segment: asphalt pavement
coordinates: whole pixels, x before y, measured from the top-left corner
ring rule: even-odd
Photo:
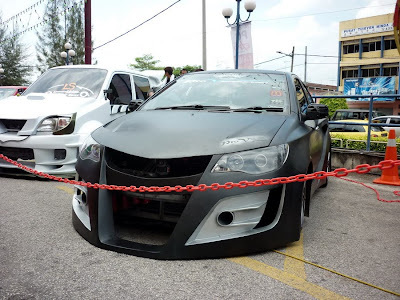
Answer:
[[[337,178],[331,178],[327,188],[318,190],[311,202],[311,217],[306,219],[301,240],[286,247],[251,256],[208,260],[170,261],[159,261],[122,254],[96,248],[80,237],[71,225],[71,210],[72,186],[62,183],[36,179],[0,177],[0,299],[173,299],[400,299],[400,203],[387,203],[378,201],[374,192],[360,185]],[[392,193],[400,187],[372,184],[372,180],[378,176],[368,175],[350,175],[353,180],[360,181],[378,189],[383,199],[400,199]]]

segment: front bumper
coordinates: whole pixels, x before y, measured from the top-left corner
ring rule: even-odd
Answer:
[[[69,134],[67,135],[38,135],[30,136],[23,140],[19,141],[12,141],[0,142],[0,153],[24,165],[37,171],[46,173],[51,175],[66,176],[70,177],[76,174],[75,166],[79,149],[86,137],[78,134]],[[18,174],[17,167],[0,159],[0,173]]]
[[[160,259],[192,259],[234,256],[258,252],[279,247],[300,239],[300,220],[299,216],[301,201],[302,183],[292,183],[287,185],[240,188],[199,191],[184,194],[178,193],[151,194],[136,195],[117,191],[88,189],[78,186],[73,199],[73,226],[87,240],[94,245],[106,249],[138,256]],[[209,173],[212,167],[221,156],[214,156],[206,170],[197,176],[165,179],[142,179],[114,170],[103,160],[100,164],[78,161],[77,170],[85,181],[97,182],[110,185],[163,186],[210,184],[217,182],[223,184],[229,181],[238,182],[244,179],[242,174],[222,174]],[[151,242],[139,236],[147,230],[154,236],[154,227],[168,233],[158,242],[154,238]],[[296,171],[287,164],[277,172],[271,172],[267,178],[295,175]],[[148,209],[135,212],[126,218],[120,218],[119,209],[126,212],[139,203]],[[137,226],[142,217],[153,219],[152,224]],[[254,180],[259,179],[250,176],[244,180]],[[174,216],[176,219],[172,226],[170,221]],[[99,178],[94,178],[92,174],[100,174]],[[163,209],[158,208],[154,212],[154,205]],[[154,213],[152,218],[149,213]],[[158,214],[160,218],[154,218]]]

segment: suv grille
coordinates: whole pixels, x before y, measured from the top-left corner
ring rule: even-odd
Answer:
[[[27,120],[16,120],[0,119],[0,122],[6,127],[8,131],[20,131],[23,127],[25,124]]]
[[[143,178],[166,178],[190,176],[200,174],[207,168],[212,156],[202,156],[182,158],[164,159],[149,159],[130,155],[110,148],[106,148],[106,161],[112,168],[121,172]]]

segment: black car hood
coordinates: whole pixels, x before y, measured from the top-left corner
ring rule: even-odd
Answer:
[[[136,111],[122,117],[95,131],[92,135],[97,142],[107,147],[132,155],[149,158],[171,158],[221,154],[247,150],[268,146],[279,129],[289,116],[274,113],[234,112],[219,112],[184,110],[152,110],[150,111]]]

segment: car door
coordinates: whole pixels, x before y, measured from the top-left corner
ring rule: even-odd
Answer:
[[[396,117],[397,116],[394,116],[390,117],[387,123],[398,125],[400,125],[400,116]],[[396,137],[400,137],[400,127],[386,127],[385,130],[389,132],[389,130],[394,129],[395,131]]]
[[[325,157],[321,154],[327,152],[323,150],[326,149],[329,138],[328,127],[328,122],[327,117],[323,119],[306,121],[305,124],[312,129],[309,140],[310,157],[312,162],[313,167],[313,171],[317,171],[322,170],[323,164]],[[309,92],[305,86],[298,77],[294,77],[294,82],[296,90],[296,94],[298,102],[299,107],[302,114],[306,112],[308,105],[314,102]]]
[[[115,73],[112,77],[108,90],[107,97],[110,102],[111,108],[111,115],[117,115],[125,113],[128,105],[131,100],[133,95],[132,88],[131,78],[130,74],[119,73]]]
[[[132,75],[135,89],[134,90],[135,99],[143,100],[143,101],[147,99],[148,97],[148,93],[150,90],[150,83],[148,78],[139,76],[137,75]]]

